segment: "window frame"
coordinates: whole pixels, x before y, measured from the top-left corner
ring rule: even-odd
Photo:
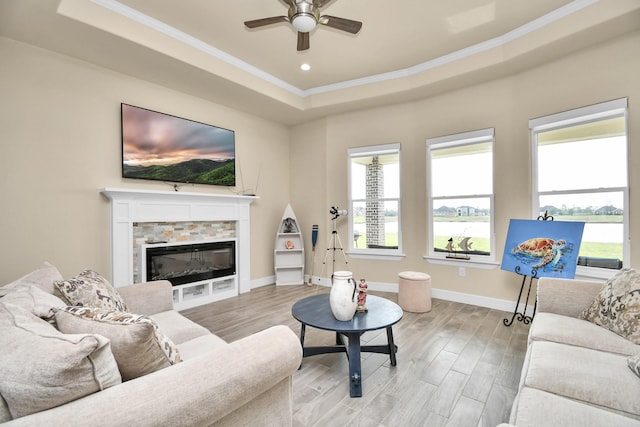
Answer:
[[[487,265],[491,268],[495,267],[496,253],[495,224],[495,128],[487,128],[426,139],[427,155],[427,234],[428,254],[425,258],[432,262],[449,264],[472,265],[483,269],[482,265]],[[434,200],[448,199],[481,198],[489,198],[489,223],[490,255],[468,254],[469,260],[451,258],[447,258],[447,253],[434,250],[434,217],[433,212]],[[433,183],[432,152],[438,149],[485,143],[490,143],[492,164],[491,177],[491,193],[473,194],[460,194],[434,197]]]
[[[562,195],[566,194],[619,192],[623,192],[623,251],[622,268],[630,267],[630,237],[629,220],[630,216],[629,193],[629,175],[630,171],[629,162],[628,109],[628,102],[626,97],[574,109],[529,120],[529,125],[531,145],[532,173],[531,187],[532,191],[532,218],[537,218],[540,214],[540,206],[539,201],[541,195]],[[610,119],[623,116],[625,123],[625,152],[627,165],[626,186],[588,188],[564,190],[538,191],[538,133],[572,127],[602,120]],[[610,278],[620,270],[577,265],[576,276],[604,279]]]
[[[402,187],[401,183],[402,171],[402,164],[401,143],[386,144],[358,147],[348,149],[348,154],[347,158],[348,166],[348,201],[349,209],[348,214],[349,218],[348,225],[348,243],[346,251],[350,257],[364,259],[377,259],[398,260],[405,257],[402,248]],[[398,155],[398,167],[399,171],[398,182],[398,197],[385,197],[376,200],[389,201],[397,201],[398,237],[398,248],[356,248],[354,244],[354,203],[366,201],[366,199],[354,199],[352,192],[352,161],[354,158],[378,155],[386,155],[394,153]]]

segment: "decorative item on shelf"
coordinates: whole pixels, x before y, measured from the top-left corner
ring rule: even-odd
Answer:
[[[295,244],[292,241],[288,240],[285,243],[285,247],[290,250],[295,248]]]
[[[297,233],[298,231],[296,224],[293,218],[288,217],[284,219],[282,227],[282,232],[285,233]]]
[[[364,278],[360,280],[358,287],[357,307],[356,312],[367,312],[368,310],[366,306],[367,290],[368,286]]]
[[[461,241],[454,245],[454,240],[452,236],[448,241],[446,248],[448,252],[447,259],[453,259],[470,260],[468,253],[471,249],[472,242],[470,237],[465,237],[460,240]],[[460,249],[463,252],[459,253],[457,252],[456,247]]]
[[[356,291],[358,285],[352,277],[352,272],[348,271],[336,271],[332,276],[332,285],[330,293],[330,307],[335,318],[340,321],[350,321],[355,314],[357,307]]]

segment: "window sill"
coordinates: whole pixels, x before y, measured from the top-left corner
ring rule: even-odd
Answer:
[[[359,259],[380,260],[397,261],[402,260],[407,256],[402,253],[374,253],[352,252],[345,252],[350,258]]]
[[[575,275],[577,279],[596,280],[607,280],[613,277],[619,270],[615,269],[597,268],[593,267],[577,266]]]
[[[456,267],[465,267],[483,269],[488,270],[497,268],[500,264],[494,261],[463,260],[446,259],[446,258],[427,256],[423,256],[423,259],[432,264],[455,266]]]

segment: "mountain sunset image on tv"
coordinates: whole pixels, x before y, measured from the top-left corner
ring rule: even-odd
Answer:
[[[121,107],[122,139],[122,155],[123,159],[122,176],[128,178],[155,180],[178,183],[218,185],[223,186],[235,186],[235,135],[233,131],[226,129],[122,103]]]

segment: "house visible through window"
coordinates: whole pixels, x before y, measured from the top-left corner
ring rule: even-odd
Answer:
[[[429,256],[439,258],[479,260],[494,260],[493,205],[493,153],[494,129],[487,129],[427,139],[427,155],[429,219]]]
[[[400,144],[386,144],[388,145],[354,148],[349,150],[349,188],[350,208],[349,212],[350,224],[349,228],[350,240],[349,249],[352,254],[389,255],[397,255],[401,254],[400,175]]]
[[[533,217],[546,213],[558,221],[585,221],[585,226],[578,261],[578,274],[597,273],[598,269],[621,269],[629,260],[628,223],[629,214],[628,197],[628,186],[626,116],[627,99],[625,98],[535,119],[530,121],[533,146]]]

